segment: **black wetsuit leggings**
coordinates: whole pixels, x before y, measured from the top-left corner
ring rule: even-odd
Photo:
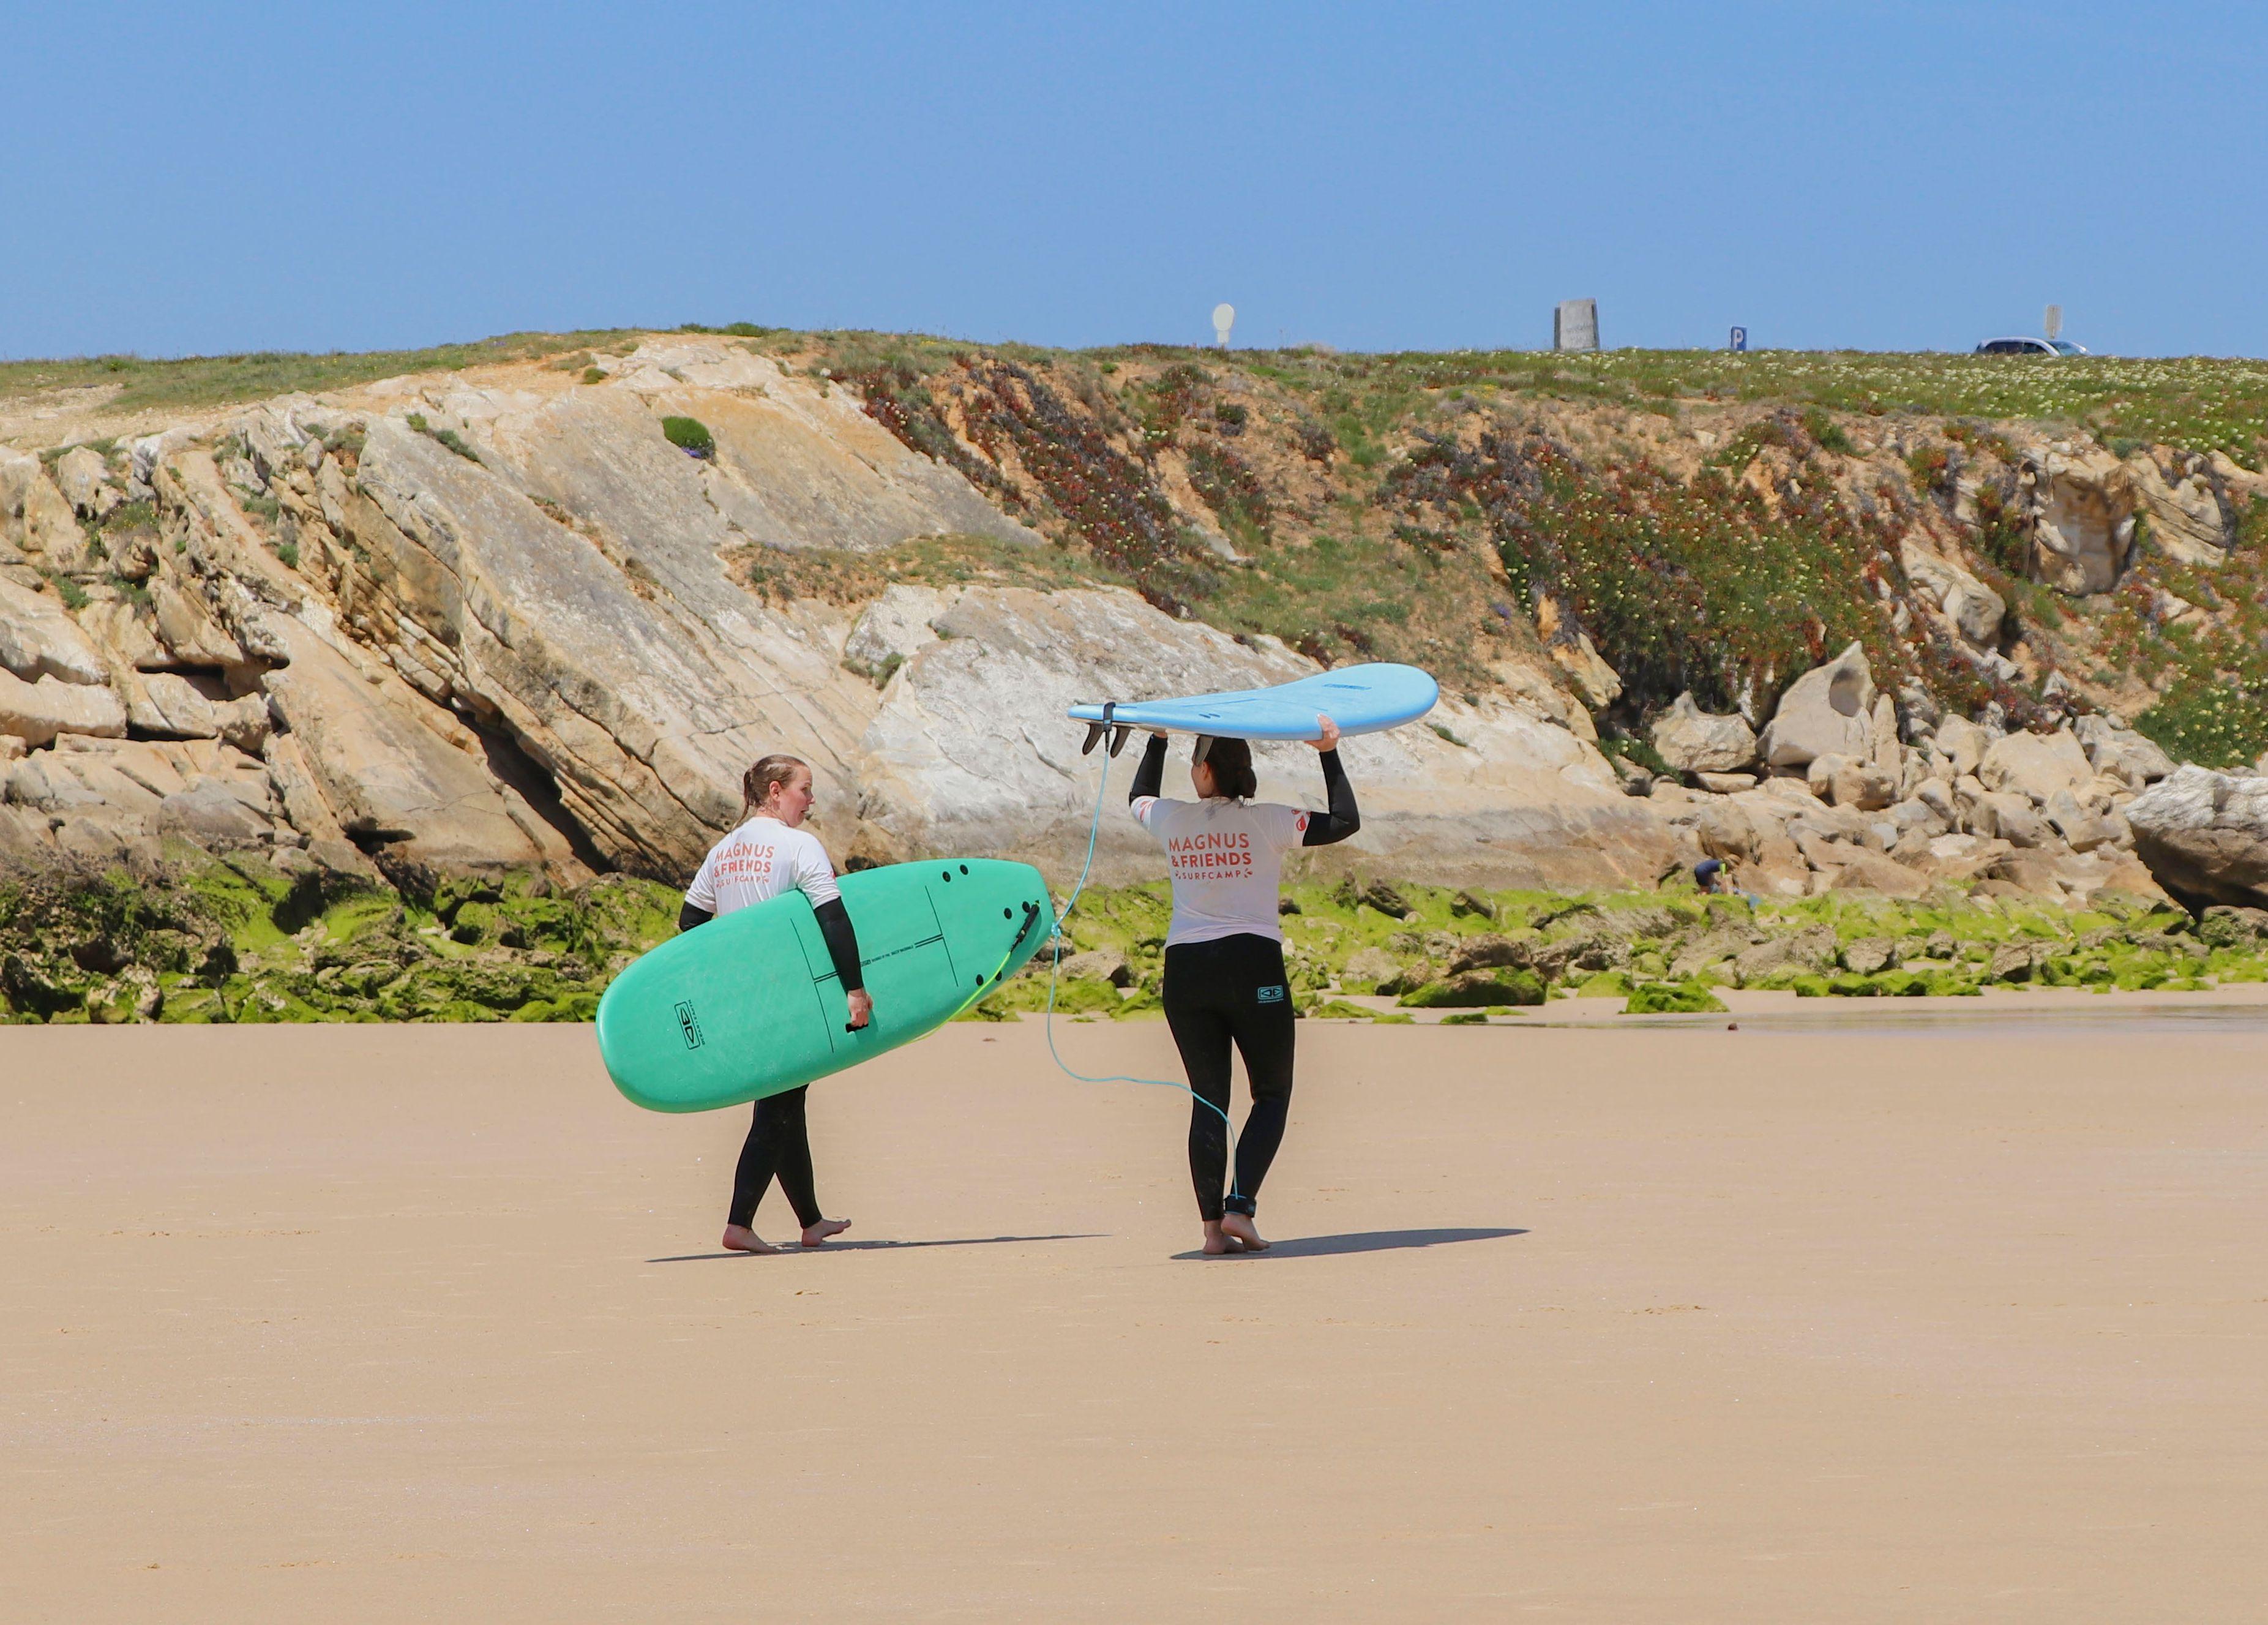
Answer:
[[[806,1230],[823,1217],[815,1193],[805,1112],[807,1088],[799,1088],[755,1101],[753,1123],[738,1161],[729,1223],[750,1227],[757,1208],[776,1174],[801,1224]]]
[[[1217,1221],[1225,1210],[1254,1215],[1258,1192],[1282,1139],[1293,1087],[1294,1019],[1280,944],[1266,936],[1243,934],[1206,942],[1172,945],[1166,949],[1163,984],[1164,1010],[1194,1094],[1188,1144],[1192,1178],[1202,1218]],[[1231,1104],[1231,1044],[1243,1057],[1252,1104],[1236,1143],[1235,1184],[1225,1205],[1222,1190],[1226,1158],[1226,1112]]]

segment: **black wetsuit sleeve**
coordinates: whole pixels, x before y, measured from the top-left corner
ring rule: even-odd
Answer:
[[[1343,841],[1360,828],[1360,818],[1354,794],[1336,749],[1321,753],[1321,764],[1327,789],[1328,810],[1311,814],[1302,841],[1303,846],[1320,846]]]
[[[681,904],[677,923],[678,930],[681,933],[688,931],[714,919],[714,914],[700,908],[688,901]]]
[[[1146,796],[1154,797],[1160,794],[1167,743],[1165,735],[1152,735],[1149,738],[1129,793],[1130,803]]]
[[[816,905],[814,912],[841,986],[845,994],[863,989],[863,975],[855,933],[844,905],[838,897]]]

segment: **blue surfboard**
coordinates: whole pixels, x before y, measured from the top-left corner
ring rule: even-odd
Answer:
[[[1104,726],[1260,740],[1312,741],[1318,737],[1317,713],[1329,714],[1344,736],[1382,731],[1424,717],[1439,700],[1436,679],[1420,668],[1403,664],[1378,662],[1349,666],[1270,687],[1182,698],[1129,703],[1086,704],[1071,706],[1065,714],[1098,730]]]

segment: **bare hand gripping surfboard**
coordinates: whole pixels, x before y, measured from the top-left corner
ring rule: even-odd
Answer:
[[[1085,750],[1091,750],[1105,731],[1115,730],[1110,751],[1115,756],[1130,730],[1145,729],[1259,740],[1314,740],[1319,737],[1317,713],[1329,715],[1345,736],[1382,731],[1423,717],[1439,699],[1435,678],[1418,668],[1380,661],[1346,667],[1269,687],[1161,700],[1075,705],[1065,714],[1090,725]]]
[[[597,1037],[607,1069],[625,1097],[652,1110],[683,1113],[738,1104],[799,1087],[926,1035],[1023,965],[1045,942],[1053,916],[1041,872],[1024,863],[973,858],[887,866],[843,875],[841,893],[858,941],[863,973],[875,1008],[866,1029],[849,1030],[847,1001],[807,898],[799,890],[723,916],[659,945],[633,963],[608,986],[597,1012]]]

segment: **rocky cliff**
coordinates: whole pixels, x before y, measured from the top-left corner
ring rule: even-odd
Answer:
[[[1734,857],[1778,894],[1980,883],[2058,897],[2149,889],[2123,809],[2174,764],[2127,716],[2210,734],[2195,694],[2252,637],[2263,482],[2223,447],[2109,446],[2066,426],[1793,407],[1707,391],[1666,403],[1446,358],[1070,356],[755,332],[622,336],[521,358],[183,410],[81,382],[0,403],[0,858],[18,871],[247,854],[278,873],[359,877],[428,897],[453,877],[534,873],[573,886],[602,871],[681,879],[738,814],[738,776],[755,754],[784,748],[812,760],[821,786],[815,826],[845,863],[957,849],[1025,856],[1064,880],[1082,852],[1099,758],[1080,758],[1067,703],[1271,682],[1366,656],[1415,659],[1445,678],[1432,724],[1349,745],[1366,828],[1323,864],[1457,886],[1644,885],[1707,853]],[[1112,816],[1097,861],[1104,879],[1146,874],[1153,860]],[[1310,757],[1263,753],[1263,794],[1312,794]]]

